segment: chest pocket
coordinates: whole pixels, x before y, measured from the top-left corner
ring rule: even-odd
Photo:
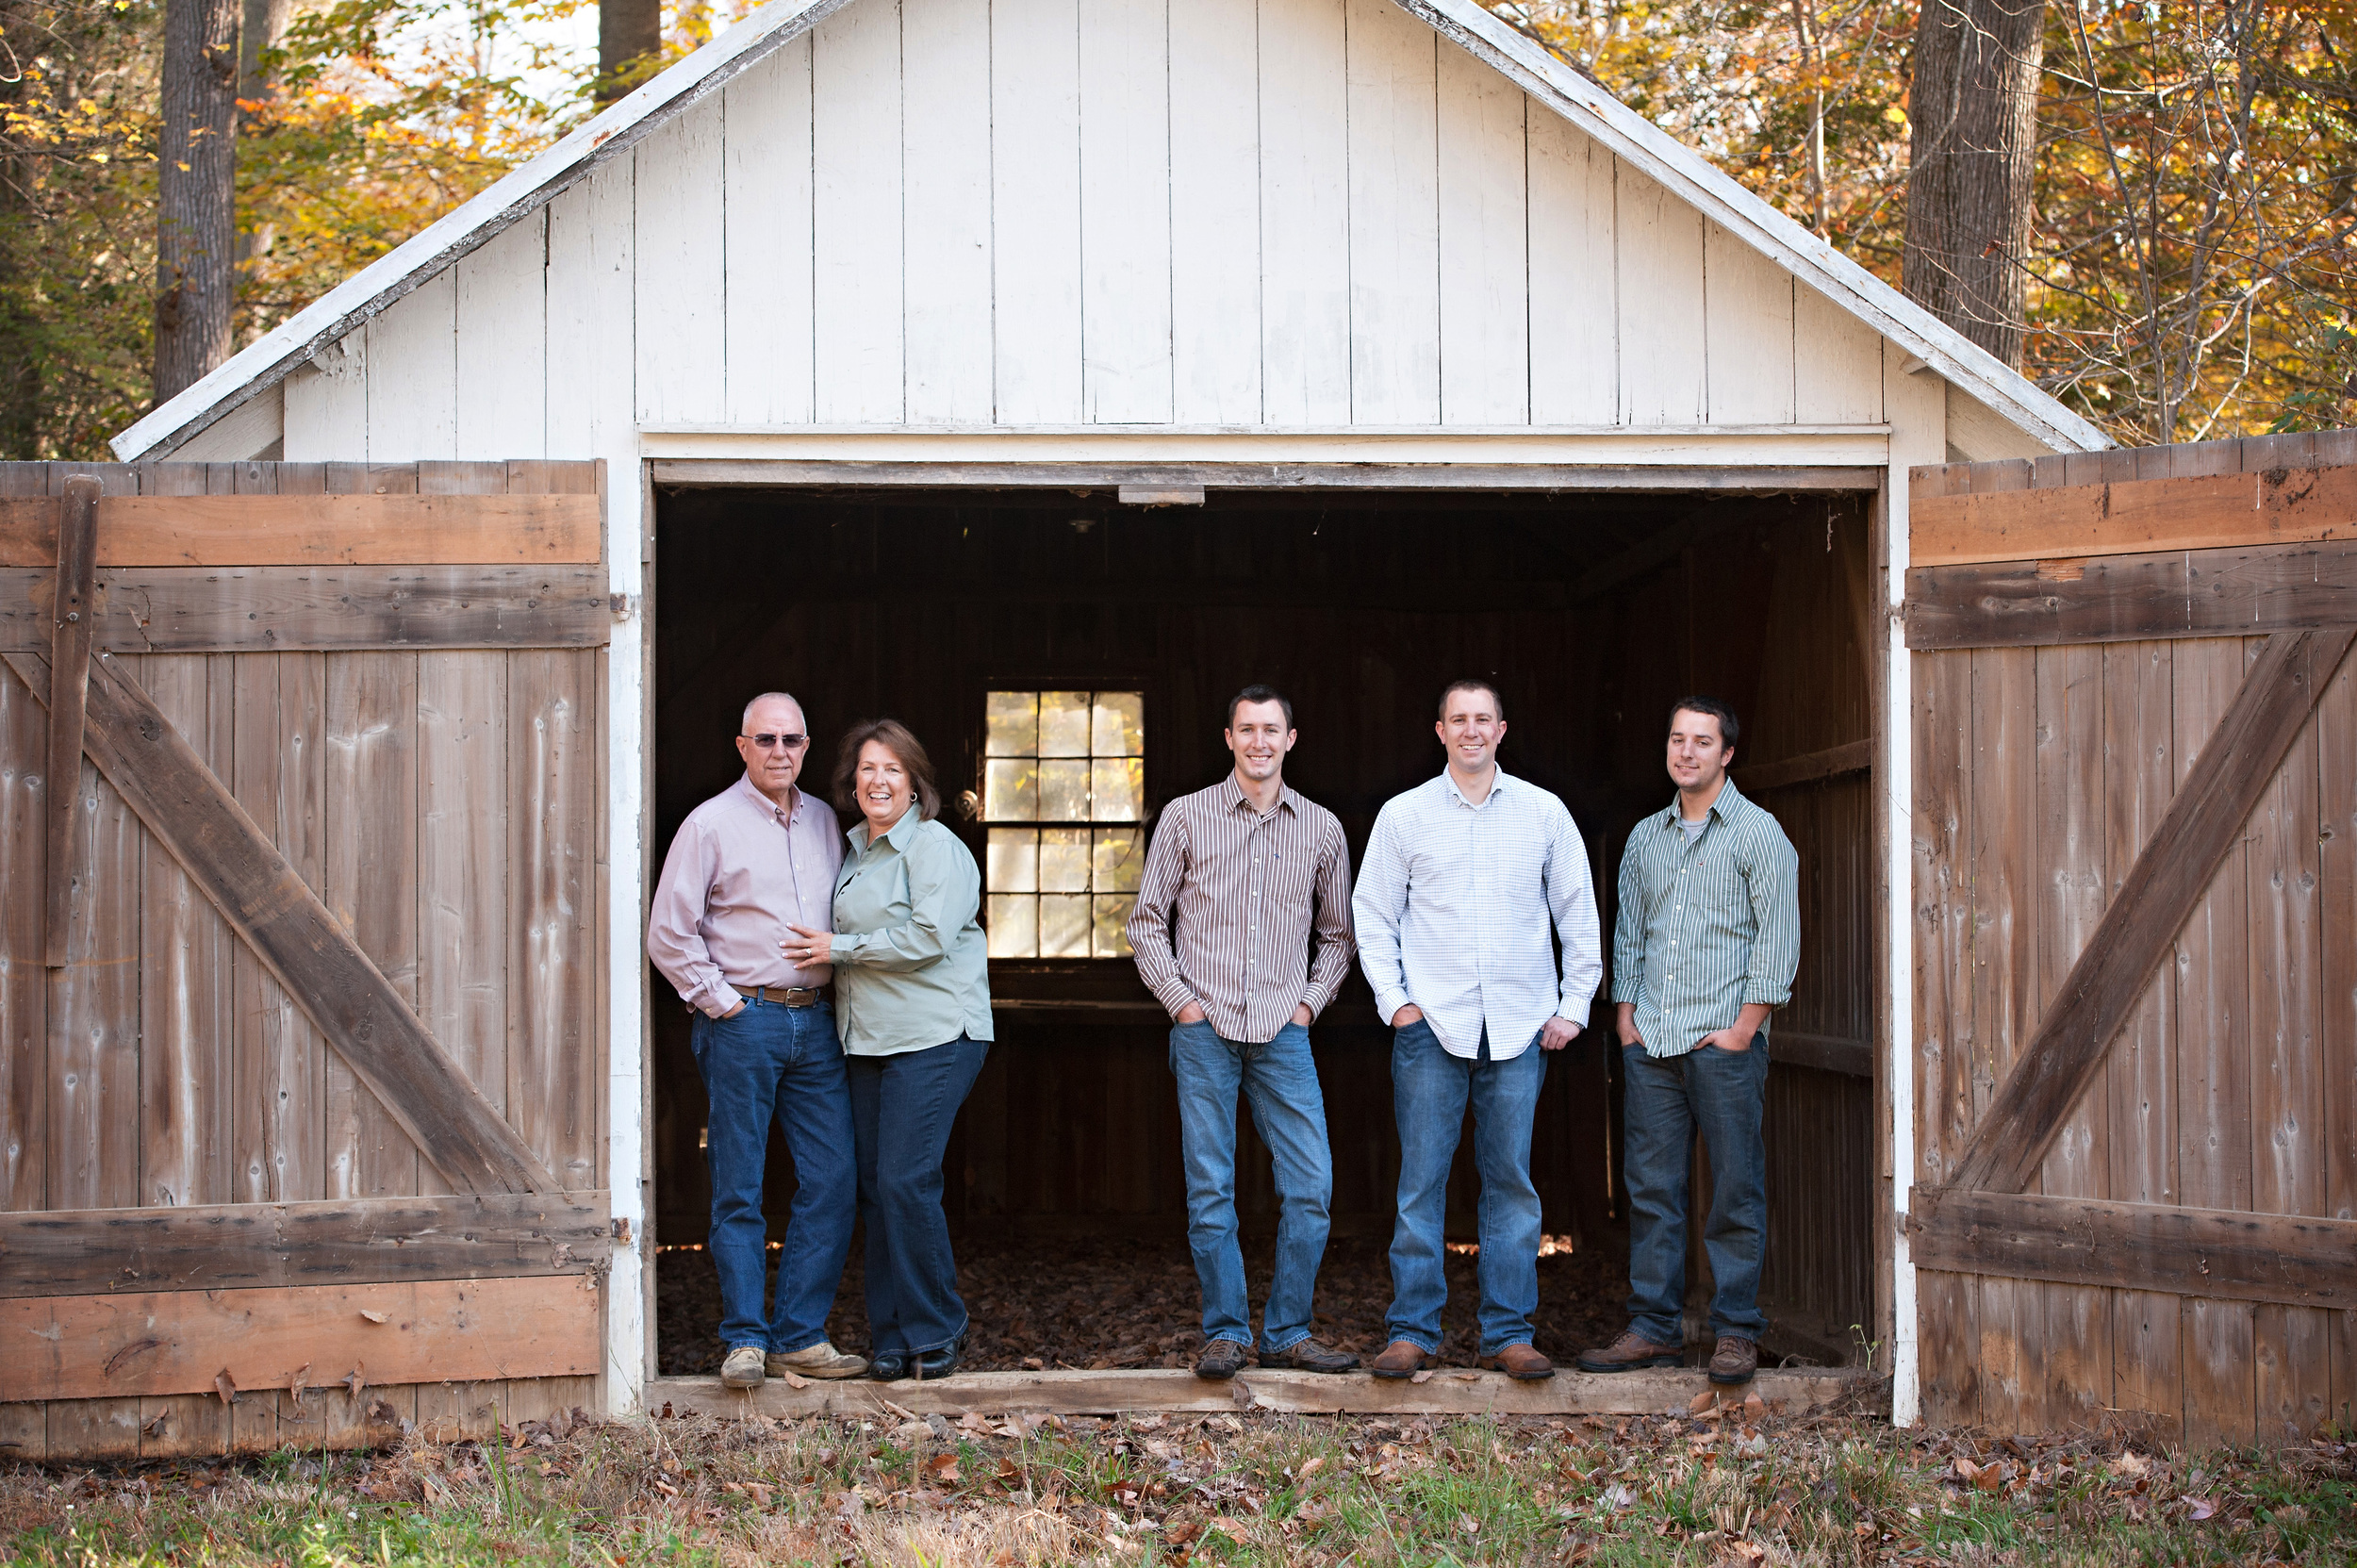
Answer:
[[[1691,872],[1704,905],[1715,919],[1738,926],[1748,923],[1750,915],[1747,883],[1733,855],[1715,847],[1699,855]]]

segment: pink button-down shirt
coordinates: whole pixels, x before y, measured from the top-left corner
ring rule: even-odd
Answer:
[[[717,1018],[737,1006],[739,988],[820,986],[832,979],[831,966],[796,967],[780,951],[789,922],[816,930],[831,930],[832,886],[843,858],[843,837],[833,812],[797,787],[789,815],[742,777],[730,789],[700,805],[684,822],[670,846],[654,896],[647,942],[649,957],[687,1003]]]

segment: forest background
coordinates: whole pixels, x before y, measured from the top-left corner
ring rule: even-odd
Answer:
[[[1953,88],[1956,63],[1933,58],[1920,0],[1493,0],[1492,8],[1855,259],[1924,301],[2126,444],[2357,424],[2357,0],[1930,0],[1969,41],[1989,35],[1982,12],[2028,29],[2002,51],[2020,71],[2019,194],[2027,221],[1937,268],[1906,249],[1911,160],[1927,160],[1910,98]],[[753,9],[750,0],[641,1],[618,50],[618,2],[602,20],[588,0],[215,0],[236,25],[204,58],[235,87],[234,271],[226,343],[242,346],[595,112],[600,106]],[[175,308],[158,251],[160,94],[170,0],[0,0],[0,458],[105,459],[105,438],[146,411],[170,372],[157,352]],[[1939,275],[1969,264],[1994,271],[1999,306],[1940,298]]]

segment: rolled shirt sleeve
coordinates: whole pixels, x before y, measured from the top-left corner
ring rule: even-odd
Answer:
[[[1401,945],[1401,925],[1408,900],[1407,862],[1398,841],[1398,820],[1393,801],[1379,812],[1350,904],[1360,966],[1373,991],[1378,1018],[1385,1024],[1411,1001],[1406,985]]]
[[[1321,1015],[1333,999],[1347,974],[1356,947],[1352,920],[1352,885],[1347,843],[1338,822],[1329,819],[1321,841],[1321,859],[1314,886],[1317,910],[1313,927],[1317,949],[1302,1001],[1314,1016]]]
[[[687,1004],[717,1018],[733,1010],[742,1000],[711,956],[701,928],[705,908],[705,892],[717,873],[717,844],[706,826],[691,820],[674,836],[652,899],[647,942],[649,958]]]
[[[1191,851],[1185,813],[1165,812],[1151,839],[1137,901],[1125,928],[1141,979],[1174,1020],[1188,1006],[1203,1005],[1180,969],[1172,931],[1173,910],[1186,879]]]
[[[1602,977],[1601,935],[1592,875],[1583,841],[1567,809],[1557,819],[1546,872],[1547,894],[1561,950],[1558,1015],[1584,1028],[1588,1024],[1593,998]]]
[[[1781,833],[1758,844],[1748,870],[1748,890],[1757,932],[1751,949],[1742,997],[1743,1003],[1781,1007],[1789,1001],[1798,963],[1800,925],[1797,901],[1797,852]]]

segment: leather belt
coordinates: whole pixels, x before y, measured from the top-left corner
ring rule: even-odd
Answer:
[[[758,1003],[766,1003],[798,1009],[811,1007],[827,999],[827,987],[780,987],[755,986],[740,990]]]

